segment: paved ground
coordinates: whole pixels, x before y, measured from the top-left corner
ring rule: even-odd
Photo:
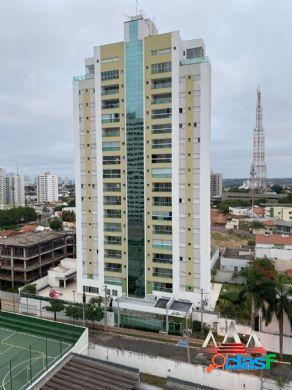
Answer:
[[[121,335],[123,336],[112,333],[105,333],[102,331],[90,331],[89,334],[90,338],[90,342],[112,348],[124,349],[152,356],[158,356],[185,362],[187,361],[187,349],[179,347],[174,344],[156,341],[139,339],[131,336]],[[191,358],[191,362],[194,362],[195,357],[199,349],[190,348]]]

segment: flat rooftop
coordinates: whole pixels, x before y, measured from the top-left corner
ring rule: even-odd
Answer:
[[[244,248],[226,248],[226,249],[222,255],[222,258],[225,259],[231,258],[233,259],[252,260],[254,259],[254,251],[250,249],[252,248],[248,248],[242,247]]]
[[[42,231],[40,232],[28,233],[24,233],[14,236],[5,238],[0,240],[0,245],[11,246],[27,247],[58,238],[72,234],[75,232],[71,231],[62,232],[50,231]]]

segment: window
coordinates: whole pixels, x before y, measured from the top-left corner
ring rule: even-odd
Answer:
[[[164,63],[160,63],[152,64],[151,67],[151,73],[154,74],[167,72],[171,72],[171,62],[162,62]]]
[[[154,268],[153,271],[153,276],[155,276],[165,278],[172,278],[172,269],[160,268]]]
[[[172,204],[172,198],[170,197],[153,197],[153,205],[156,206],[171,206]]]
[[[105,271],[114,272],[122,272],[122,266],[121,264],[111,263],[105,263]]]
[[[101,119],[102,123],[108,123],[119,122],[120,117],[119,114],[120,113],[114,113],[110,114],[105,114],[101,115]]]
[[[152,134],[158,134],[171,133],[172,129],[171,123],[167,124],[162,124],[152,125]]]
[[[107,71],[101,72],[101,80],[103,81],[107,80],[118,79],[119,77],[119,70],[110,70],[112,71]]]
[[[104,257],[107,258],[115,258],[120,259],[121,257],[122,252],[120,250],[112,249],[104,249]]]
[[[101,95],[104,95],[115,94],[119,93],[119,85],[117,84],[114,85],[102,86],[101,91]]]
[[[103,170],[103,178],[120,178],[120,170],[118,169],[107,169]]]
[[[172,233],[172,226],[162,225],[155,225],[154,224],[152,233],[155,234],[171,235]]]
[[[171,144],[171,139],[155,139],[153,140],[152,141],[152,147],[153,149],[158,148],[171,148],[172,142]]]
[[[120,192],[121,190],[121,184],[119,183],[104,183],[103,188],[104,192]]]
[[[153,168],[152,171],[152,178],[167,178],[171,177],[171,168]]]
[[[85,292],[97,294],[99,293],[99,288],[90,286],[83,286],[83,292]]]
[[[119,218],[120,220],[121,216],[121,210],[111,210],[105,209],[104,212],[104,218]]]
[[[103,156],[103,165],[109,165],[120,164],[120,156]]]
[[[170,88],[172,85],[172,79],[170,78],[164,78],[162,79],[158,79],[152,80],[152,89],[165,88]]]
[[[168,211],[153,211],[152,214],[152,220],[170,221],[172,220],[172,212]]]
[[[152,191],[155,192],[171,192],[172,190],[172,185],[171,183],[167,183],[161,182],[163,183],[153,183],[152,186]]]
[[[110,100],[103,100],[102,103],[102,109],[106,109],[119,108],[119,99],[112,99]]]
[[[164,109],[160,109],[152,110],[152,119],[157,119],[170,118],[172,114],[172,112],[171,108],[166,108]]]
[[[121,245],[121,237],[113,236],[106,236],[108,235],[104,236],[104,244],[107,245]]]
[[[162,94],[152,95],[152,104],[158,104],[171,103],[172,99],[172,97],[171,93],[164,93],[166,94]]]
[[[164,249],[171,250],[172,248],[172,241],[170,240],[154,240],[156,239],[152,240],[152,247],[158,249]]]
[[[120,142],[118,141],[113,141],[111,142],[103,142],[102,145],[102,150],[105,151],[116,151],[120,150]]]
[[[121,230],[121,224],[119,223],[113,223],[107,222],[105,223],[104,224],[104,231],[107,232],[120,232]]]
[[[154,282],[153,285],[153,290],[160,291],[168,292],[172,293],[173,289],[172,288],[172,283],[168,283]]]
[[[169,254],[153,253],[152,261],[154,262],[161,263],[172,264],[172,256],[173,255]]]
[[[120,131],[119,127],[114,127],[112,128],[103,128],[102,131],[102,136],[105,137],[116,137],[120,136]]]
[[[119,196],[104,196],[104,205],[121,205],[121,197]]]
[[[171,154],[153,154],[152,157],[152,163],[171,163],[172,159],[172,158]]]
[[[163,49],[159,49],[151,50],[151,55],[153,56],[160,55],[164,55],[170,53],[171,53],[171,48],[161,48]]]
[[[186,50],[186,58],[189,59],[196,58],[200,58],[204,56],[204,52],[203,47],[199,47],[195,48],[190,48]]]

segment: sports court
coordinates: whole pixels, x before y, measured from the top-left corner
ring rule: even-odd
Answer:
[[[80,335],[80,328],[65,324],[61,324],[35,318],[0,312],[0,390],[16,390],[25,389],[73,347]]]

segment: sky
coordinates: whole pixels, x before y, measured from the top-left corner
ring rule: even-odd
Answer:
[[[84,74],[84,58],[92,56],[94,46],[123,40],[123,24],[127,16],[135,14],[135,0],[12,0],[2,4],[0,18],[0,165],[8,171],[15,171],[18,163],[20,174],[33,176],[49,170],[61,176],[74,177],[74,151],[72,97],[72,75]],[[292,177],[292,123],[291,119],[292,99],[292,22],[292,0],[139,0],[138,10],[143,10],[145,16],[154,19],[160,33],[179,30],[183,39],[203,37],[212,66],[212,170],[223,174],[224,178],[248,177],[251,162],[252,146],[252,134],[255,122],[256,88],[261,85],[264,110],[264,126],[266,130],[266,160],[268,168],[268,177]]]

